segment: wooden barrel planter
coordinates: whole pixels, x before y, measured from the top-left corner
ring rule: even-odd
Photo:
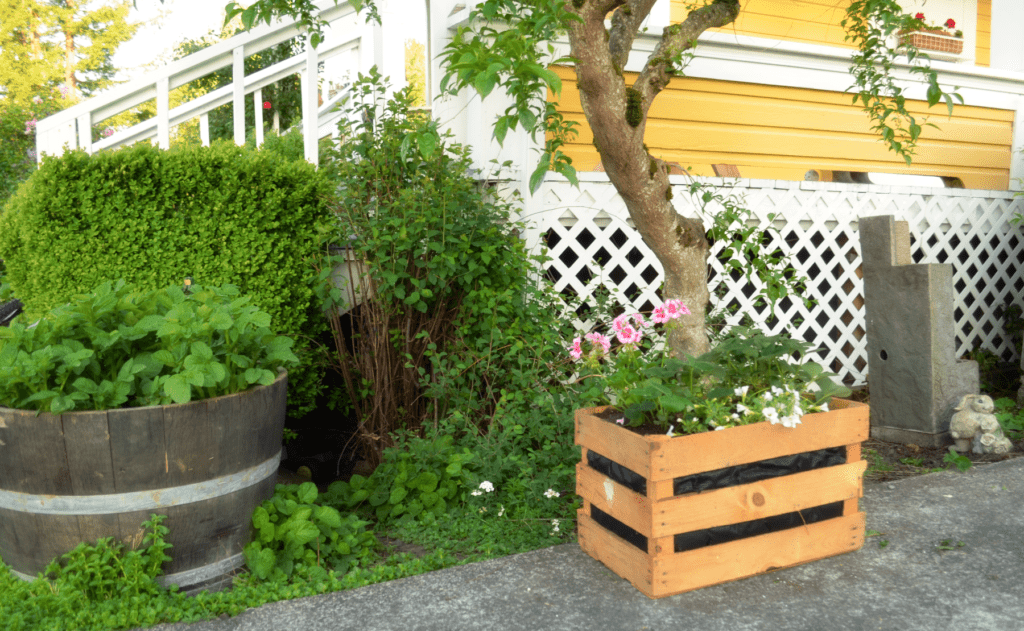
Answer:
[[[229,582],[231,573],[244,564],[243,547],[249,541],[252,512],[261,502],[273,496],[286,411],[287,375],[283,370],[274,383],[235,394],[178,405],[71,412],[59,415],[0,408],[0,557],[20,577],[30,581],[54,559],[80,544],[110,536],[136,547],[140,542],[141,525],[152,513],[165,515],[172,561],[164,565],[163,585],[174,583],[187,592],[216,589]]]
[[[582,460],[577,466],[577,493],[584,501],[578,513],[578,535],[581,548],[652,599],[672,595],[860,549],[865,537],[865,514],[857,509],[866,464],[860,457],[860,445],[869,435],[868,405],[833,398],[832,411],[805,415],[795,430],[766,422],[676,438],[663,435],[642,436],[599,416],[609,408],[576,410],[576,443],[583,448]]]

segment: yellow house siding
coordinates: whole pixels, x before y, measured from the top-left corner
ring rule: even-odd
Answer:
[[[741,10],[738,19],[733,23],[721,29],[712,29],[712,31],[808,43],[847,47],[853,47],[845,40],[845,31],[840,25],[850,0],[741,0]],[[670,18],[673,23],[683,22],[688,12],[686,0],[672,0]]]
[[[675,79],[656,99],[650,111],[645,140],[654,155],[684,167],[691,166],[695,175],[713,175],[711,164],[736,164],[742,177],[802,180],[807,170],[885,172],[960,177],[967,188],[1002,189],[1008,188],[1012,134],[1013,112],[979,107],[957,106],[953,120],[946,117],[944,107],[928,108],[925,102],[911,102],[909,110],[927,117],[941,129],[926,127],[912,165],[908,167],[902,159],[887,150],[870,127],[868,117],[843,93],[692,78]],[[560,108],[567,119],[580,122],[580,136],[566,148],[579,171],[596,170],[600,162],[582,111],[572,69],[561,67],[556,70],[564,82]],[[627,83],[636,77],[627,73]]]
[[[991,43],[991,0],[977,0],[977,33],[975,57],[975,65],[979,66],[990,67]]]

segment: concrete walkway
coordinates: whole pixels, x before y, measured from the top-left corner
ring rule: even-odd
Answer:
[[[848,631],[1024,631],[1024,458],[976,467],[966,473],[944,472],[866,487],[861,506],[867,513],[867,528],[885,534],[871,537],[860,551],[655,601],[650,600],[572,543],[343,592],[266,605],[231,618],[188,625],[161,625],[158,630],[219,631],[438,630],[551,630]],[[954,550],[939,550],[940,542],[949,540]]]

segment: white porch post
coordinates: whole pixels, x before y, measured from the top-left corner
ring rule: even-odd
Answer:
[[[318,56],[316,50],[311,46],[307,46],[306,68],[302,78],[302,94],[303,128],[305,159],[314,165],[318,165],[318,98],[319,94],[318,77]]]
[[[245,92],[244,79],[244,47],[238,47],[233,50],[233,87],[234,91],[233,102],[233,116],[234,140],[237,145],[245,145],[245,111],[244,96]]]
[[[262,96],[262,89],[257,89],[254,93],[254,108],[255,138],[257,148],[262,146],[264,140],[263,119]]]

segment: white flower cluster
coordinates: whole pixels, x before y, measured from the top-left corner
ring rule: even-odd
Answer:
[[[747,402],[748,406],[741,402],[735,405],[736,413],[732,414],[734,419],[738,419],[740,415],[760,414],[767,421],[774,425],[780,424],[787,428],[794,428],[800,423],[804,411],[801,407],[801,398],[798,392],[794,390],[787,385],[784,389],[772,385],[769,390]],[[745,400],[749,390],[749,385],[734,390],[735,395]]]
[[[486,492],[490,493],[494,491],[494,487],[492,483],[488,481],[484,481],[479,485],[478,489],[471,492],[471,496],[479,496]]]
[[[555,498],[559,496],[559,493],[549,488],[544,494],[545,497],[550,498]]]

